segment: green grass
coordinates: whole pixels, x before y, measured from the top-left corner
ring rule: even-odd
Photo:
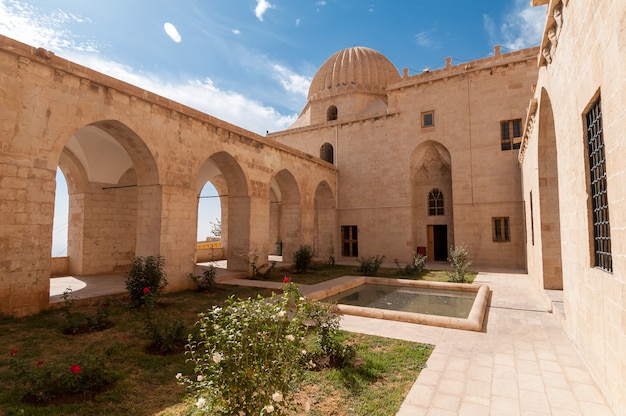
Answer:
[[[189,415],[189,401],[183,388],[176,383],[174,376],[179,372],[187,373],[191,371],[183,353],[167,355],[154,355],[146,353],[145,348],[150,342],[140,316],[129,305],[129,300],[116,300],[112,302],[110,318],[115,326],[104,331],[75,335],[63,335],[65,320],[61,310],[50,310],[37,315],[23,318],[0,317],[0,390],[0,415],[82,415],[86,416],[108,414],[141,415]],[[320,371],[308,373],[307,391],[303,390],[303,397],[314,397],[311,415],[342,414],[367,415],[381,415],[394,414],[423,366],[431,350],[430,346],[356,334],[346,334],[347,341],[357,345],[361,364],[354,369]],[[9,368],[10,350],[17,350],[20,358],[32,363],[42,360],[48,365],[69,366],[79,354],[108,355],[108,367],[115,375],[117,381],[105,390],[79,400],[62,399],[45,406],[22,403],[13,391],[15,379]],[[180,316],[189,330],[193,328],[198,313],[216,304],[222,304],[232,292],[239,298],[256,297],[258,293],[265,297],[272,295],[270,290],[219,285],[214,292],[183,292],[164,295],[159,302],[158,310],[171,316]],[[96,306],[78,306],[75,311],[91,315],[95,314]],[[326,271],[323,277],[327,279],[331,271]]]
[[[285,276],[289,276],[292,281],[299,284],[311,285],[323,282],[346,275],[357,276],[363,275],[357,271],[358,266],[342,265],[315,264],[303,273],[297,273],[294,268],[290,267],[280,269],[272,271],[267,279],[269,281],[282,282]],[[405,279],[444,282],[448,282],[449,279],[445,271],[431,270],[424,269],[419,275],[410,275],[404,274],[404,269],[396,268],[380,268],[375,275],[377,277],[400,278]],[[470,284],[476,278],[477,272],[466,273],[466,278]]]

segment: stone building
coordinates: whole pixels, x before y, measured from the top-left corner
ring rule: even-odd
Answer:
[[[527,241],[527,269],[540,289],[561,289],[564,300],[564,327],[617,414],[624,414],[626,406],[626,179],[625,147],[626,113],[626,2],[622,0],[579,1],[569,0],[533,0],[534,5],[548,4],[547,17],[540,51],[537,58],[538,74],[534,94],[529,103],[520,155]]]
[[[362,256],[386,255],[387,260],[409,261],[416,252],[424,252],[432,261],[445,260],[449,246],[467,245],[476,269],[527,270],[540,290],[557,290],[564,298],[562,314],[565,329],[616,413],[626,408],[626,277],[626,164],[623,157],[626,126],[626,0],[531,0],[532,5],[548,5],[543,38],[539,47],[503,54],[498,46],[491,57],[454,66],[449,58],[445,67],[410,76],[405,68],[401,74],[382,53],[360,46],[339,51],[322,64],[311,83],[306,106],[291,128],[263,137],[30,46],[0,36],[0,313],[19,315],[32,314],[47,307],[51,264],[50,253],[56,167],[63,169],[70,191],[70,234],[66,271],[79,275],[121,272],[136,255],[165,255],[171,291],[185,288],[195,260],[197,199],[204,184],[210,180],[221,194],[223,235],[228,267],[245,270],[251,253],[266,257],[280,240],[287,260],[300,244],[311,244],[319,257],[326,257],[332,244],[340,259],[351,262]]]
[[[492,57],[452,67],[450,57],[445,68],[409,76],[406,68],[402,77],[391,62],[379,52],[363,47],[354,47],[337,52],[324,62],[312,80],[306,105],[296,122],[287,130],[270,134],[270,138],[326,160],[337,167],[337,224],[335,231],[337,254],[343,259],[380,255],[406,262],[419,250],[435,261],[446,261],[450,245],[466,245],[476,266],[521,270],[525,268],[525,242],[520,172],[517,157],[527,105],[536,77],[536,47],[502,55],[497,46]],[[327,237],[317,235],[322,254]]]
[[[198,198],[205,183],[211,180],[223,196],[223,229],[226,239],[228,265],[235,270],[248,270],[251,254],[264,258],[276,248],[270,238],[270,197],[283,207],[278,217],[289,256],[300,242],[311,242],[315,231],[314,218],[324,218],[324,224],[334,224],[335,169],[322,161],[190,108],[58,57],[41,48],[35,48],[0,36],[0,263],[0,313],[18,315],[32,314],[48,307],[52,265],[51,252],[56,169],[60,167],[69,185],[69,233],[65,273],[78,276],[124,273],[135,256],[163,255],[171,291],[192,286],[188,275],[195,266]]]

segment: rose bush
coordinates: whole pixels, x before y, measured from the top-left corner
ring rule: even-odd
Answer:
[[[186,352],[188,359],[194,366],[194,374],[188,376],[178,373],[175,378],[196,397],[195,405],[203,413],[214,415],[284,414],[290,406],[290,395],[301,380],[310,360],[304,339],[309,330],[316,331],[320,328],[336,328],[330,322],[339,321],[332,305],[309,301],[304,298],[295,284],[287,282],[283,294],[270,299],[259,298],[236,301],[232,296],[224,307],[215,306],[199,316],[197,336],[190,335]]]

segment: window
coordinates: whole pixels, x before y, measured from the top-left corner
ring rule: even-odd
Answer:
[[[515,119],[517,120],[501,121],[501,150],[506,151],[504,150],[518,149],[520,148],[522,135],[522,128],[521,119]]]
[[[336,106],[332,105],[328,108],[327,113],[327,121],[330,121],[337,120],[338,116],[338,111]]]
[[[422,113],[422,127],[430,127],[434,126],[434,111],[430,111]]]
[[[357,225],[352,226],[341,226],[342,244],[342,256],[349,257],[358,257],[358,244]]]
[[[589,168],[589,178],[592,214],[594,249],[594,266],[605,271],[612,272],[612,261],[609,214],[607,191],[605,151],[604,147],[601,106],[601,101],[599,97],[586,115],[586,120]]]
[[[443,193],[439,189],[435,188],[429,192],[428,197],[428,205],[429,209],[428,210],[429,216],[437,216],[444,215],[444,202]]]
[[[330,163],[334,163],[334,151],[333,146],[329,143],[325,143],[321,146],[320,151],[320,158],[325,161]]]
[[[534,217],[533,208],[532,191],[530,191],[530,197],[529,195],[530,203],[530,212],[531,232],[531,242],[534,247]]]
[[[492,236],[494,242],[509,242],[510,240],[509,217],[492,217]]]

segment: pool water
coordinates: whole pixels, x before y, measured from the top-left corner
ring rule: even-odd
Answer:
[[[324,300],[341,304],[414,313],[461,318],[468,317],[476,296],[477,292],[401,286],[366,283],[329,297]]]

